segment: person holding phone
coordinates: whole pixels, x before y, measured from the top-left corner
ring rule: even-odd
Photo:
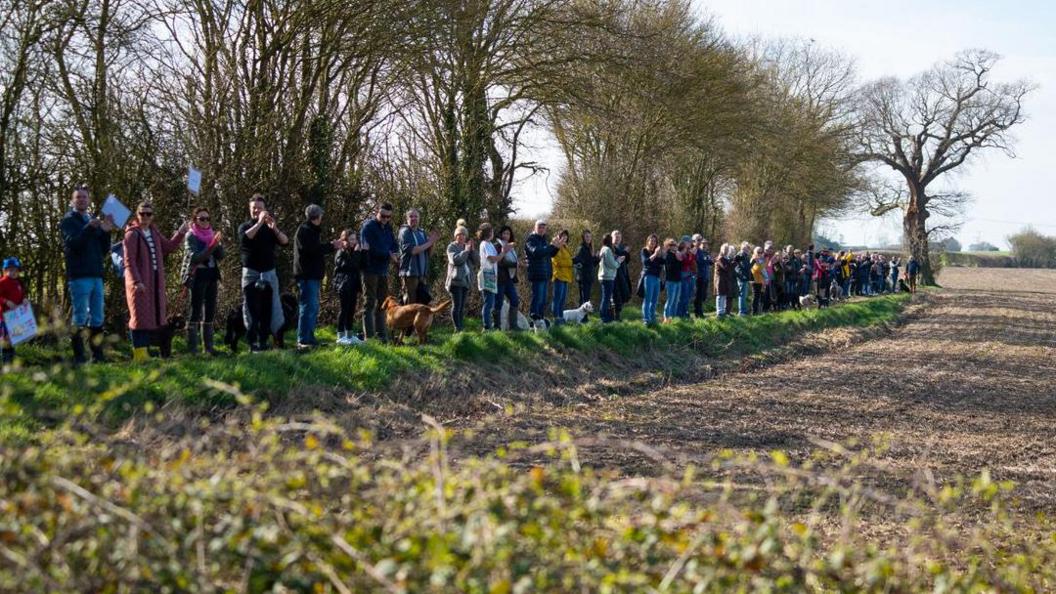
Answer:
[[[276,247],[289,245],[289,239],[278,227],[274,216],[267,210],[263,194],[256,193],[249,200],[250,219],[238,227],[238,234],[242,267],[243,315],[251,352],[259,352],[268,349],[267,338],[279,332],[285,321],[280,300],[280,287],[276,269]]]
[[[104,305],[103,262],[110,254],[110,235],[116,228],[112,217],[108,215],[102,219],[89,214],[89,192],[87,187],[79,186],[73,192],[71,199],[71,208],[60,222],[66,272],[72,308],[72,323],[71,344],[74,356],[73,362],[76,366],[87,362],[84,339],[88,337],[93,361],[104,362],[105,356],[103,344]]]
[[[185,221],[170,238],[162,235],[154,221],[154,208],[150,202],[141,202],[136,208],[136,216],[126,231],[123,244],[124,252],[125,293],[129,311],[129,328],[132,334],[133,362],[139,363],[147,360],[152,334],[168,323],[165,265],[164,257],[180,248],[189,226]]]

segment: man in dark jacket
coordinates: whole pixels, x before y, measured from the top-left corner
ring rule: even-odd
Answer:
[[[700,233],[694,235],[693,240],[697,247],[696,254],[697,275],[696,282],[696,290],[694,298],[694,309],[695,315],[699,318],[704,317],[704,304],[708,298],[708,289],[712,279],[712,272],[713,262],[708,243]]]
[[[744,316],[748,315],[748,296],[751,290],[751,270],[752,266],[751,255],[751,246],[746,242],[742,242],[741,249],[735,256],[734,261],[733,273],[737,279],[738,293],[738,316]]]
[[[528,268],[527,273],[531,291],[531,298],[530,315],[533,320],[543,319],[546,310],[547,300],[547,293],[552,274],[552,265],[551,260],[557,253],[563,242],[560,236],[554,239],[554,243],[550,243],[546,236],[547,222],[541,219],[536,221],[533,233],[527,237],[525,245],[525,252],[528,259]]]
[[[103,339],[104,308],[103,261],[110,254],[110,233],[116,229],[110,214],[103,219],[88,214],[89,198],[88,188],[82,186],[74,190],[71,201],[72,208],[63,218],[60,225],[69,290],[72,306],[73,329],[71,337],[75,365],[87,362],[84,344],[85,332],[90,333],[90,346],[94,362],[104,362]]]
[[[397,244],[391,223],[393,208],[390,203],[382,203],[377,209],[375,216],[365,221],[360,228],[360,248],[367,252],[363,274],[364,296],[364,339],[377,338],[384,342],[386,338],[385,315],[381,307],[388,294],[388,269],[391,264],[397,262]]]
[[[279,333],[285,321],[281,306],[279,281],[276,269],[276,247],[289,245],[289,238],[278,228],[276,218],[267,210],[263,194],[256,193],[249,199],[250,219],[240,225],[237,232],[242,270],[241,283],[243,294],[243,316],[247,332],[246,337],[252,352],[264,351],[267,347],[267,338],[272,335],[276,344],[281,344]]]
[[[320,206],[313,204],[307,207],[305,211],[306,220],[298,229],[295,236],[294,253],[294,274],[299,291],[298,348],[309,348],[318,344],[314,334],[319,310],[320,289],[325,267],[325,257],[338,249],[346,249],[346,243],[339,239],[326,243],[321,242],[321,225],[323,210]]]

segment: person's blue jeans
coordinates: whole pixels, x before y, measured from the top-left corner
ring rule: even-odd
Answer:
[[[531,293],[530,316],[534,319],[540,319],[545,317],[547,301],[547,293],[549,281],[531,281]]]
[[[563,323],[563,313],[568,291],[569,283],[562,281],[554,281],[553,297],[552,306],[552,311],[556,325]]]
[[[481,294],[483,304],[482,307],[482,322],[484,330],[489,330],[493,328],[492,321],[492,311],[495,307],[496,299],[496,294],[488,291],[482,291]]]
[[[644,296],[642,304],[642,319],[646,324],[656,324],[656,312],[659,298],[660,288],[660,277],[652,275],[645,275],[643,279]]]
[[[678,317],[689,318],[689,305],[692,299],[693,292],[695,285],[695,277],[693,274],[684,272],[682,275],[681,288],[679,294],[678,313]]]
[[[890,276],[891,280],[891,292],[896,293],[898,292],[898,281],[899,275],[898,271],[893,271]]]
[[[614,280],[601,280],[601,297],[600,314],[603,323],[608,323],[613,321],[614,317],[612,309],[612,302],[614,290]]]
[[[321,281],[312,279],[303,279],[297,281],[299,293],[298,338],[298,344],[316,345],[315,331],[319,310],[320,289]]]
[[[666,285],[667,298],[665,302],[664,313],[665,319],[672,319],[677,317],[682,286],[682,282],[674,282],[668,281]]]
[[[727,295],[723,294],[717,294],[716,297],[716,317],[719,318],[725,317],[728,313],[728,299]]]
[[[93,277],[73,279],[69,281],[69,288],[72,305],[72,319],[74,327],[85,327],[100,328],[104,322],[104,290],[102,278]]]
[[[748,281],[737,279],[739,292],[738,299],[738,315],[743,316],[748,315],[749,311],[749,305],[748,296],[751,291],[750,284]]]
[[[518,286],[511,282],[498,284],[498,291],[495,298],[495,304],[492,315],[495,328],[501,328],[501,311],[504,298],[508,300],[510,309],[517,310],[519,306],[519,297],[516,288]]]
[[[802,275],[800,281],[800,289],[799,296],[805,296],[810,294],[811,282],[811,278],[809,273]]]

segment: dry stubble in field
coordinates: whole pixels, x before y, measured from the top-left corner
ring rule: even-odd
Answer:
[[[619,397],[582,407],[541,407],[503,419],[488,419],[489,430],[476,433],[484,443],[465,443],[466,451],[485,451],[490,447],[488,435],[534,442],[545,438],[545,427],[565,426],[575,435],[600,445],[582,449],[586,463],[615,468],[628,475],[660,473],[660,466],[639,448],[619,446],[633,443],[655,449],[678,466],[704,463],[722,449],[741,453],[786,450],[793,459],[807,459],[816,449],[817,440],[866,443],[878,436],[889,445],[881,460],[887,470],[869,478],[877,487],[895,491],[926,474],[940,480],[990,469],[996,479],[1012,479],[1027,508],[1044,511],[1056,505],[1051,486],[1056,476],[1056,447],[1050,437],[1056,417],[1056,342],[1056,271],[993,269],[947,269],[940,280],[946,288],[935,293],[898,328],[885,335],[825,353],[814,353],[742,373],[730,373],[713,380]]]

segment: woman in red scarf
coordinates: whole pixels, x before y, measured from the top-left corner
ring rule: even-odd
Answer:
[[[190,292],[190,314],[187,329],[187,345],[189,353],[194,354],[198,352],[200,336],[204,343],[204,350],[211,355],[216,355],[213,340],[213,328],[220,275],[218,263],[224,256],[221,233],[212,229],[209,211],[203,207],[199,207],[194,210],[190,229],[184,240],[185,251],[181,271],[181,282]]]
[[[134,363],[147,360],[151,334],[167,323],[167,307],[164,256],[178,249],[188,228],[185,222],[171,238],[164,237],[153,222],[154,208],[148,201],[137,206],[137,217],[127,230],[123,239],[125,289],[130,318],[129,325],[132,335]]]

